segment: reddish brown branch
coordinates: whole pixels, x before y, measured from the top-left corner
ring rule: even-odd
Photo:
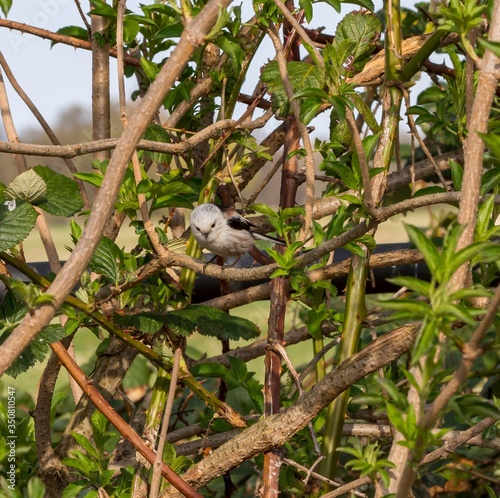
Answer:
[[[23,23],[5,19],[0,19],[0,27],[4,27],[9,29],[13,29],[24,33],[36,36],[43,39],[48,39],[55,43],[60,43],[71,46],[75,48],[79,48],[87,50],[91,50],[92,46],[91,42],[86,40],[82,40],[71,36],[54,33],[50,31]],[[124,61],[127,65],[141,68],[140,60],[135,57],[125,54]],[[109,48],[109,55],[116,58],[117,54],[116,47]]]
[[[140,454],[152,464],[155,462],[155,452],[145,445],[140,437],[120,416],[86,377],[74,360],[70,357],[66,349],[59,343],[52,343],[51,347],[53,351],[58,357],[61,362],[99,411],[114,425],[121,435],[129,441]],[[182,479],[169,467],[164,463],[162,463],[162,475],[178,490],[186,496],[196,498],[202,498],[202,496]]]

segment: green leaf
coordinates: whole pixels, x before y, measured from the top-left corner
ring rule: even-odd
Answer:
[[[102,185],[102,182],[104,178],[103,174],[99,172],[100,173],[76,173],[75,172],[74,177],[86,182],[94,186],[99,187]]]
[[[435,274],[439,267],[439,262],[440,258],[439,253],[434,245],[428,238],[424,233],[414,226],[405,224],[406,229],[411,240],[420,251],[425,259],[431,273],[431,274]]]
[[[432,287],[430,283],[419,279],[414,277],[407,276],[401,276],[388,279],[389,282],[393,283],[402,287],[406,287],[424,296],[429,297],[432,290]]]
[[[320,71],[312,64],[296,61],[292,61],[287,64],[288,75],[294,94],[300,90],[314,88],[323,89],[323,79]],[[281,115],[287,115],[289,112],[289,102],[281,79],[281,75],[277,61],[273,61],[264,66],[261,74],[261,78],[268,88],[269,92],[272,96],[273,106]]]
[[[16,177],[7,187],[4,192],[6,199],[11,199],[9,200],[18,199],[30,203],[34,203],[44,197],[46,192],[46,183],[33,169],[29,169]]]
[[[217,363],[211,362],[203,362],[205,363],[200,363],[194,366],[190,369],[190,373],[195,377],[214,378],[225,378],[229,370],[223,365]]]
[[[225,381],[229,389],[233,389],[240,386],[244,384],[247,379],[248,375],[248,371],[246,363],[240,359],[229,355],[227,357],[231,367],[226,376]]]
[[[46,495],[46,490],[45,485],[42,480],[37,477],[32,477],[28,482],[27,493],[30,498],[44,498]]]
[[[83,208],[83,200],[80,194],[78,184],[74,180],[63,175],[55,172],[46,166],[36,166],[32,169],[46,182],[46,190],[45,199],[38,203],[43,210],[55,216],[68,217],[72,216]]]
[[[245,53],[242,48],[238,44],[231,40],[226,36],[219,36],[212,42],[216,45],[225,53],[229,56],[230,63],[233,74],[237,76],[241,70],[243,60],[245,56]]]
[[[87,457],[80,451],[76,450],[71,453],[75,456],[73,457],[68,457],[63,459],[62,462],[66,465],[74,468],[78,470],[82,475],[87,476],[91,473],[94,467],[94,462]]]
[[[122,252],[115,242],[108,237],[104,236],[99,243],[98,247],[89,264],[89,268],[94,272],[105,277],[114,282],[118,282],[119,273],[123,265],[123,256]]]
[[[482,133],[478,132],[478,134],[491,152],[496,158],[500,159],[500,135],[491,133]]]
[[[494,53],[497,57],[500,57],[500,42],[495,41],[491,41],[478,37],[477,41],[480,45]]]
[[[164,314],[153,312],[139,312],[141,313],[127,314],[129,315],[117,314],[114,315],[114,321],[120,326],[134,329],[143,333],[152,335],[158,332],[163,326],[166,320],[166,315]]]
[[[126,16],[123,23],[123,31],[124,43],[132,43],[139,32],[140,28],[139,23],[135,20],[131,19],[127,16]]]
[[[437,322],[433,318],[428,320],[424,320],[424,322],[418,337],[415,346],[412,361],[415,365],[423,355],[427,354],[437,339],[439,331],[439,327]]]
[[[374,3],[370,0],[343,0],[342,4],[343,3],[345,3],[357,5],[370,11],[373,12],[375,9]]]
[[[114,434],[108,431],[109,420],[98,410],[95,410],[91,417],[91,421],[92,431],[95,443],[98,451],[96,459],[102,458],[102,453],[104,450],[104,445],[109,438]]]
[[[171,138],[167,130],[161,126],[155,123],[151,123],[147,128],[144,135],[144,139],[162,143],[171,143]],[[147,157],[151,157],[153,161],[161,163],[169,163],[171,155],[159,152],[143,151],[143,154],[147,156]]]
[[[160,70],[160,69],[156,63],[149,61],[143,57],[141,57],[140,62],[142,69],[143,69],[146,76],[150,82],[153,82],[155,79]]]
[[[89,39],[89,34],[88,30],[84,28],[79,26],[72,25],[70,26],[66,26],[61,28],[56,31],[56,33],[61,34],[66,36],[70,36],[75,38],[88,41]],[[57,42],[52,42],[52,46],[56,44]]]
[[[87,481],[79,481],[74,483],[69,484],[64,490],[62,494],[62,498],[75,498],[80,495],[82,491],[87,489],[92,485]],[[71,459],[74,460],[76,459]]]
[[[0,251],[6,251],[25,239],[29,234],[35,225],[38,214],[34,208],[29,203],[12,201],[12,203],[0,204]]]
[[[499,420],[500,418],[500,412],[495,406],[480,396],[475,394],[464,394],[453,397],[450,403],[452,410],[456,412],[466,420],[472,422],[473,417],[490,417]]]
[[[97,15],[111,19],[116,19],[117,15],[116,11],[109,5],[103,0],[91,0],[91,4],[93,8],[89,13],[89,15]]]
[[[249,320],[239,317],[230,315],[227,313],[212,307],[197,305],[193,305],[181,310],[172,311],[167,314],[167,326],[176,334],[182,336],[187,336],[195,332],[197,332],[203,335],[216,337],[220,339],[232,339],[236,340],[241,339],[251,339],[260,335],[260,330],[254,323]]]
[[[452,176],[453,183],[455,191],[460,191],[462,190],[463,168],[460,164],[455,161],[451,159],[450,158],[449,164]]]
[[[99,454],[98,452],[91,442],[83,435],[72,431],[72,435],[75,440],[80,446],[86,450],[89,455],[94,457],[97,459],[99,458]]]
[[[5,17],[7,17],[8,14],[12,5],[12,0],[0,0],[0,7]]]
[[[324,2],[334,8],[337,13],[340,13],[341,11],[341,4],[340,0],[324,0]]]
[[[44,360],[49,350],[49,343],[58,341],[66,336],[66,331],[60,324],[53,324],[44,328],[23,351],[21,355],[16,360],[7,371],[8,375],[15,377],[24,372],[37,363]],[[0,345],[5,341],[12,331],[26,314],[29,311],[26,305],[18,303],[15,299],[13,293],[8,291],[0,308],[0,328],[5,331],[0,338]]]
[[[379,39],[381,32],[381,24],[377,17],[373,14],[365,12],[354,12],[346,15],[338,24],[335,35],[335,43],[341,44],[345,39],[352,43],[352,50],[350,55],[353,65],[363,57],[371,53],[375,47],[375,42]],[[371,8],[368,10],[373,10],[373,5],[370,0]]]
[[[491,196],[479,207],[475,238],[476,242],[480,242],[486,240],[490,227],[494,224],[493,215],[494,210],[495,206],[495,196]]]
[[[481,182],[481,195],[484,195],[491,191],[500,184],[500,168],[497,167],[487,171],[482,175]]]

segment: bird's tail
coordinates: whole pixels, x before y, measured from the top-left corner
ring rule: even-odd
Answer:
[[[284,246],[286,246],[286,242],[284,240],[280,239],[267,235],[255,232],[252,232],[252,235],[256,238],[263,240],[266,240]]]

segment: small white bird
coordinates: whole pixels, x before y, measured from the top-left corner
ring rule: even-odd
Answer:
[[[245,218],[232,209],[224,209],[213,203],[205,203],[197,206],[193,211],[191,217],[191,232],[199,245],[214,254],[225,258],[230,257],[240,257],[249,252],[254,259],[263,265],[271,262],[254,245],[255,238],[272,241],[281,245],[285,245],[284,241],[256,232],[258,228]]]

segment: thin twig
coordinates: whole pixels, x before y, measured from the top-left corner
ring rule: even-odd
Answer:
[[[333,487],[338,487],[342,486],[342,485],[323,476],[315,472],[311,472],[311,476]],[[286,464],[294,467],[301,471],[308,473],[312,470],[307,468],[288,458],[284,458],[283,461]],[[361,498],[366,498],[367,495],[358,491],[353,491],[353,494]]]
[[[350,131],[358,158],[361,173],[363,188],[363,202],[366,209],[371,216],[375,218],[377,217],[377,212],[372,193],[370,174],[367,160],[360,135],[351,109],[347,107],[345,111],[346,113],[346,121]]]
[[[76,7],[79,13],[81,18],[85,25],[89,34],[89,38],[91,35],[91,27],[89,22],[88,21],[86,16],[83,11],[81,7],[81,4],[79,0],[74,0]]]
[[[277,343],[272,345],[272,349],[279,354],[279,355],[286,364],[288,368],[289,372],[293,379],[300,396],[302,396],[304,392],[300,380],[300,378],[290,359],[287,354],[285,349],[282,344]],[[310,432],[313,445],[317,455],[322,458],[321,453],[321,449],[316,436],[312,423],[308,421],[308,428]]]
[[[311,227],[314,207],[314,160],[312,146],[307,128],[300,119],[300,109],[298,104],[294,97],[294,92],[288,74],[286,60],[282,44],[275,26],[270,24],[267,31],[273,43],[276,53],[276,58],[284,88],[297,124],[306,154],[305,164],[306,170],[306,196],[304,221],[298,239],[303,242],[306,240]],[[296,30],[298,24],[293,16],[294,22],[293,26]]]
[[[163,418],[162,426],[158,442],[156,457],[153,466],[149,498],[157,498],[159,492],[161,480],[161,474],[163,458],[163,453],[168,431],[168,427],[177,385],[177,381],[179,373],[180,360],[182,352],[181,348],[177,348],[174,355],[173,364],[169,388],[168,396]]]
[[[60,43],[77,48],[85,49],[90,51],[92,47],[91,41],[87,40],[83,40],[71,36],[54,33],[48,30],[22,23],[5,19],[0,19],[0,28],[14,29],[18,31],[36,36],[43,39],[48,39],[55,43]],[[141,68],[140,60],[132,56],[126,55],[124,59],[127,65]],[[110,56],[116,57],[116,48],[110,48],[109,51]]]
[[[450,190],[450,189],[440,169],[419,133],[412,115],[407,113],[408,124],[412,132],[412,136],[416,138],[430,163],[431,163],[440,181],[446,190]],[[410,109],[410,99],[408,90],[404,87],[402,90],[405,101],[406,107]],[[414,151],[412,146],[412,148],[412,154]]]

